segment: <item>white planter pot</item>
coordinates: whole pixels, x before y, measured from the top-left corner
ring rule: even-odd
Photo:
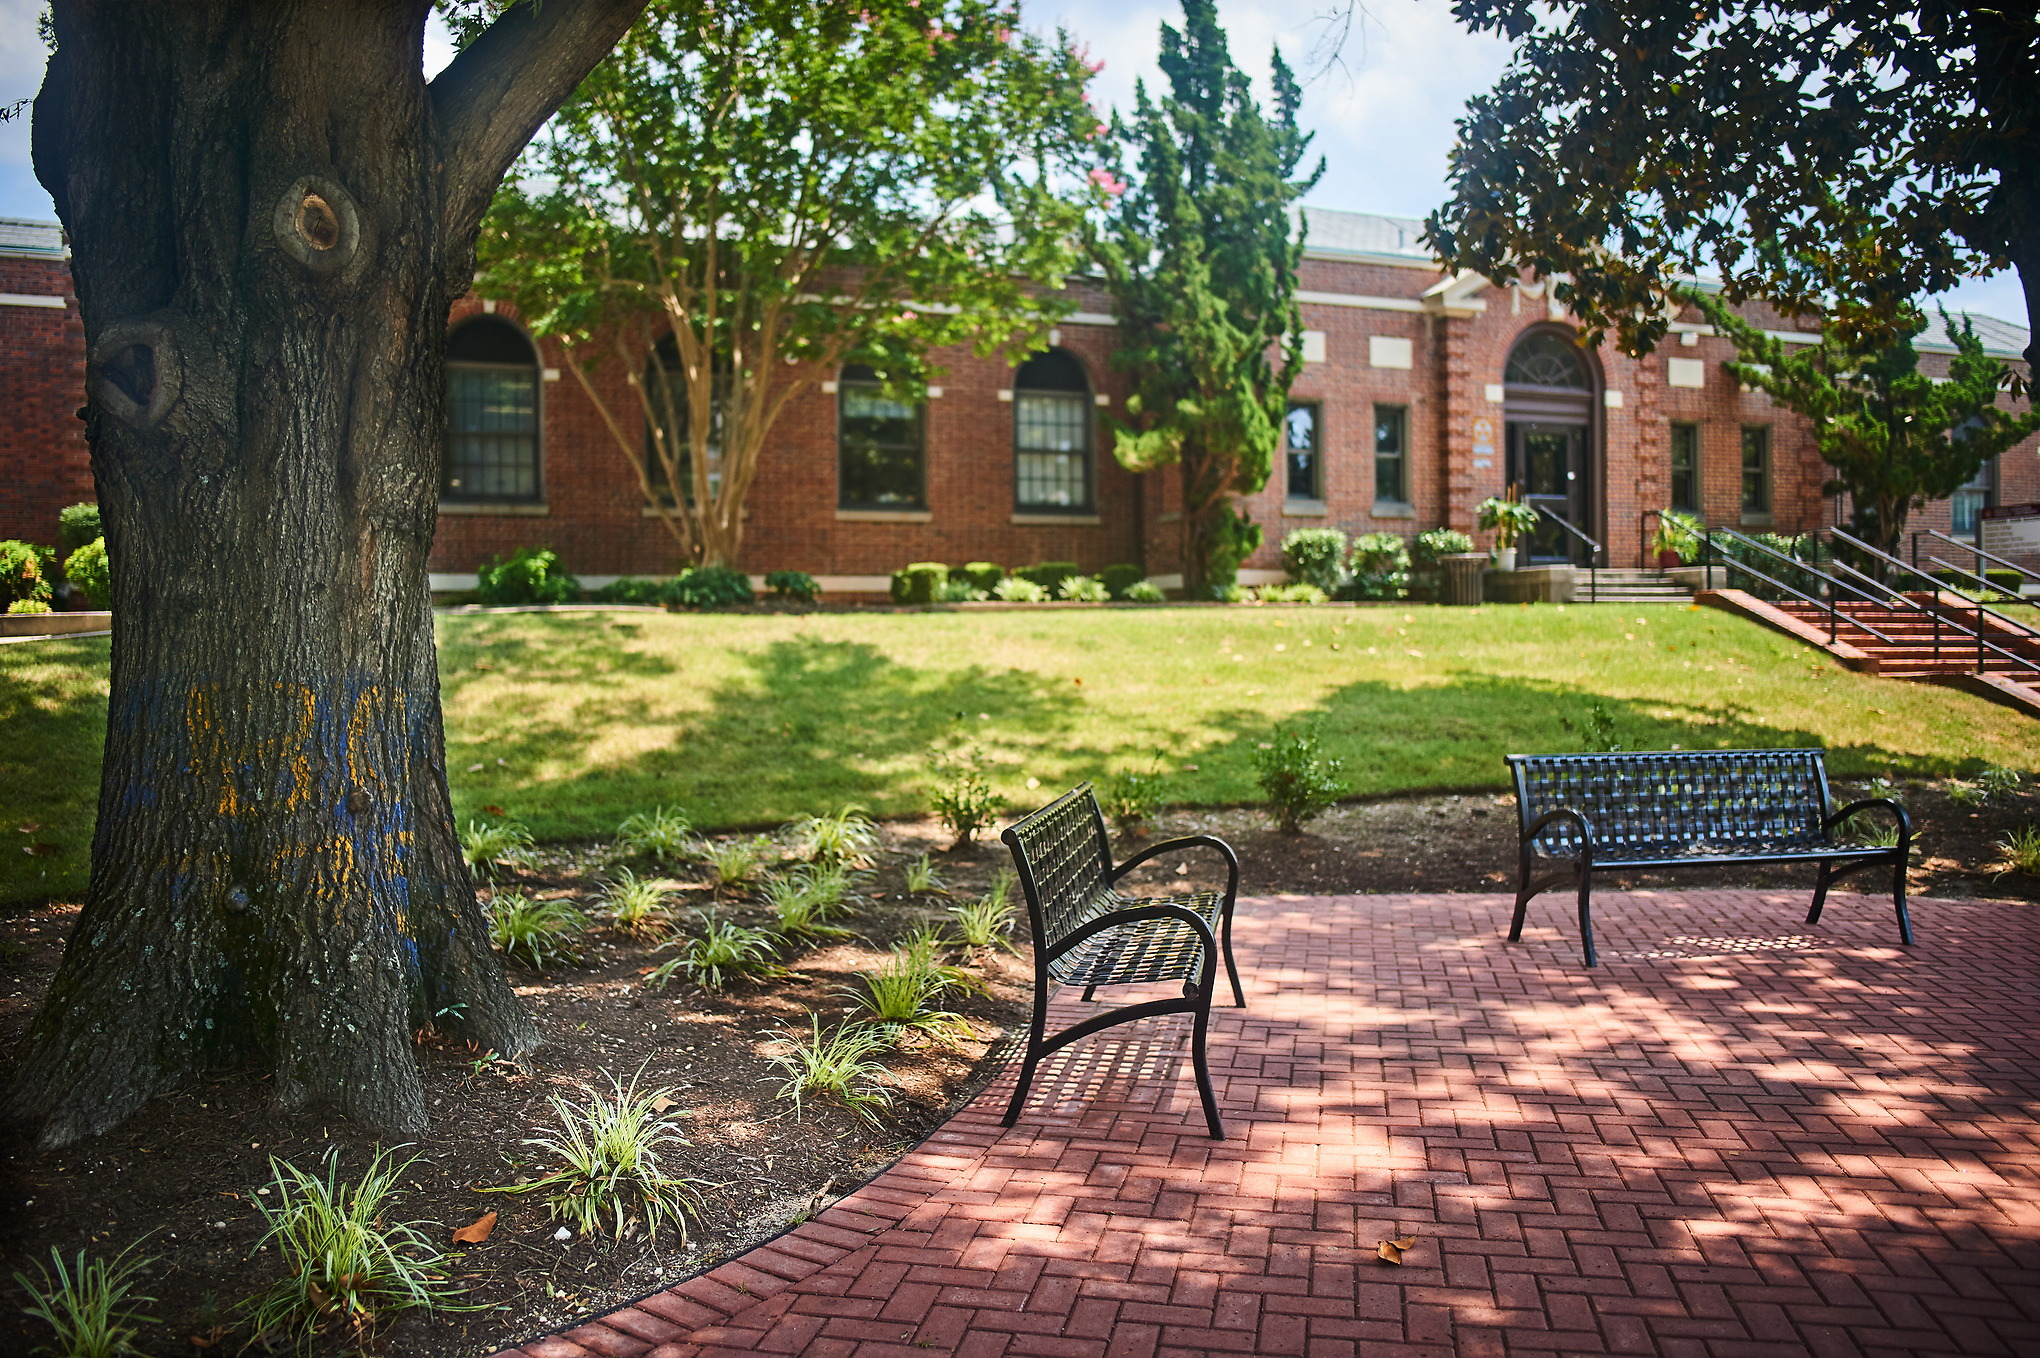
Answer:
[[[1511,572],[1516,569],[1516,559],[1517,549],[1512,546],[1507,548],[1495,548],[1493,555],[1495,569],[1500,571]]]

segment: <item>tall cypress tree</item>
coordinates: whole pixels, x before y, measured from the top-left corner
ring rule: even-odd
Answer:
[[[1134,376],[1127,423],[1114,426],[1115,457],[1131,471],[1179,466],[1183,491],[1183,558],[1186,592],[1197,598],[1231,581],[1240,562],[1260,544],[1261,528],[1237,512],[1231,496],[1261,490],[1272,468],[1290,386],[1302,365],[1300,320],[1294,294],[1304,232],[1290,205],[1318,181],[1323,162],[1304,178],[1292,179],[1311,138],[1295,124],[1301,89],[1278,52],[1272,56],[1273,117],[1263,113],[1231,59],[1213,0],[1183,0],[1185,27],[1162,26],[1160,63],[1171,94],[1155,101],[1140,83],[1131,125],[1114,116],[1103,182],[1118,200],[1092,247],[1118,307],[1120,344],[1114,360]]]

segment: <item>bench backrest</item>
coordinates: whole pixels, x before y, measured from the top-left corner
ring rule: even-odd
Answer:
[[[1037,946],[1055,943],[1086,921],[1111,866],[1109,842],[1102,814],[1088,781],[1027,816],[1003,832],[1000,838],[1012,848],[1029,912],[1032,937]]]
[[[1815,749],[1751,750],[1507,756],[1517,788],[1520,828],[1526,830],[1540,815],[1568,807],[1586,816],[1598,847],[1698,842],[1724,845],[1824,842],[1822,822],[1830,804],[1822,750]],[[1558,823],[1539,834],[1539,844],[1565,853],[1575,850],[1577,837],[1570,824]]]

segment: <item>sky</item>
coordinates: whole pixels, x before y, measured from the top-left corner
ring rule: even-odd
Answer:
[[[1313,151],[1326,159],[1326,173],[1306,202],[1327,208],[1422,218],[1446,197],[1447,154],[1455,136],[1454,122],[1467,98],[1490,87],[1507,62],[1509,45],[1493,37],[1468,35],[1452,18],[1449,0],[1374,0],[1346,26],[1337,61],[1324,59],[1336,0],[1219,0],[1235,63],[1254,76],[1265,98],[1269,52],[1276,47],[1307,82],[1300,121],[1315,133]],[[1159,25],[1181,20],[1177,0],[1022,0],[1024,22],[1037,30],[1065,29],[1104,63],[1093,101],[1100,107],[1130,107],[1136,78],[1158,85]],[[0,105],[34,94],[46,55],[35,28],[44,0],[0,0]],[[54,207],[30,170],[27,116],[0,125],[0,216],[54,221]],[[1967,284],[1944,297],[1947,304],[2023,324],[2028,319],[2016,276],[2009,272]],[[453,47],[437,27],[426,43],[425,66],[431,72],[450,59]]]

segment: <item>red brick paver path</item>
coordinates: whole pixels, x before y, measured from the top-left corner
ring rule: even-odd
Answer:
[[[1919,901],[1915,949],[1895,946],[1888,904],[1845,895],[1808,931],[1797,892],[1610,893],[1597,900],[1603,967],[1581,967],[1565,901],[1543,898],[1524,944],[1502,943],[1509,901],[1496,895],[1243,900],[1238,935],[1251,1008],[1215,1014],[1212,1061],[1231,1139],[1209,1141],[1184,1067],[1182,1019],[1153,1020],[1089,1040],[1049,1066],[1016,1128],[999,1127],[1010,1073],[898,1165],[812,1222],[674,1289],[515,1352],[540,1358],[785,1354],[883,1356],[1350,1354],[2040,1354],[2040,907]],[[1419,1239],[1402,1268],[1377,1261],[1376,1242],[1405,1232]],[[1066,992],[1056,1018],[1080,1011]]]

